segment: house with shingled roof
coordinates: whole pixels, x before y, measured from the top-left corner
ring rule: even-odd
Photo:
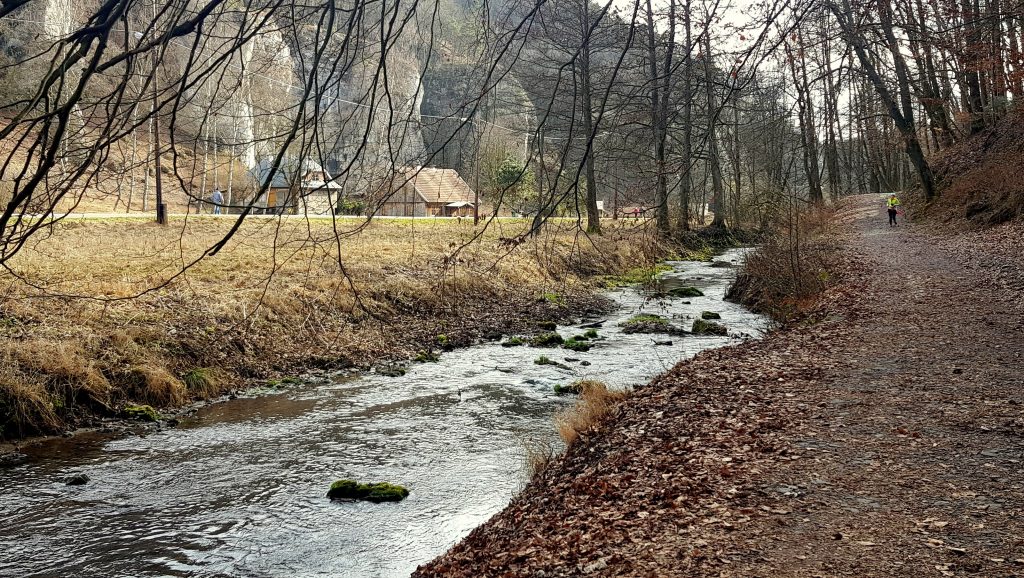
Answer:
[[[472,216],[476,200],[474,192],[454,169],[431,167],[410,167],[398,171],[387,189],[382,193],[377,214],[383,216],[396,216],[419,217],[427,216],[446,217]]]

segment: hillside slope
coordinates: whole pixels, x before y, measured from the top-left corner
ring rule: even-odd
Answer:
[[[994,126],[942,153],[933,162],[933,167],[942,187],[942,195],[929,209],[929,213],[945,221],[954,223],[964,221],[975,227],[995,225],[1024,216],[1024,181],[1019,177],[1024,171],[1024,108],[1017,107]]]

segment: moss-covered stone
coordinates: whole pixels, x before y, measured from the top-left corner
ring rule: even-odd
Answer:
[[[334,481],[326,496],[333,500],[362,500],[376,503],[385,502],[399,502],[409,495],[408,489],[398,485],[387,483],[374,483],[366,484],[348,479]]]
[[[706,320],[720,320],[721,318],[720,314],[716,312],[707,311],[703,311],[701,315],[701,319]]]
[[[562,345],[563,348],[579,352],[586,352],[591,348],[591,344],[584,341],[580,341],[575,338],[573,338],[564,341]]]
[[[668,290],[668,295],[675,297],[687,298],[704,296],[703,292],[695,287],[690,286],[688,287],[679,287]]]
[[[621,324],[622,329],[624,334],[661,334],[680,335],[685,332],[672,324],[666,319],[657,315],[645,314],[641,314],[633,317]]]
[[[595,329],[589,329],[582,335],[588,339],[595,339],[599,338],[599,334],[597,330]]]
[[[135,419],[140,421],[153,422],[158,422],[161,418],[160,414],[151,406],[147,405],[126,405],[123,410],[123,415],[130,419]]]
[[[579,382],[575,382],[567,385],[556,384],[553,388],[555,394],[560,395],[577,395],[581,392],[581,388]]]
[[[522,338],[517,336],[513,336],[508,339],[501,344],[504,347],[510,347],[521,346],[526,345],[527,342]]]
[[[560,345],[564,342],[564,338],[556,332],[546,332],[534,336],[530,341],[530,345],[534,347],[552,347]]]
[[[696,319],[693,324],[691,330],[692,333],[700,335],[713,335],[724,336],[728,334],[727,328],[723,325],[711,321],[707,321],[703,319]]]
[[[555,331],[558,325],[553,321],[541,321],[537,323],[537,327],[542,330],[547,331]]]
[[[561,363],[551,359],[546,356],[540,356],[534,360],[534,364],[539,365],[548,365],[558,367],[564,369],[570,369],[569,367]]]
[[[406,368],[398,365],[392,365],[388,366],[379,366],[374,370],[378,374],[387,377],[399,377],[404,376],[407,372]]]
[[[432,363],[440,361],[440,355],[430,350],[420,350],[415,357],[414,361],[421,363]]]

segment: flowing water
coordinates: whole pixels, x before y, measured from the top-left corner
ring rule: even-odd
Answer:
[[[663,276],[663,286],[695,285],[707,295],[690,299],[652,299],[635,287],[610,293],[619,305],[598,330],[602,337],[589,352],[485,344],[443,354],[440,363],[414,364],[404,377],[369,375],[312,381],[274,395],[255,396],[207,406],[175,428],[117,439],[83,435],[31,447],[28,462],[0,470],[0,576],[239,576],[327,576],[380,577],[403,576],[439,554],[507,504],[525,480],[524,440],[558,443],[551,416],[573,401],[553,394],[553,386],[581,378],[599,379],[619,388],[638,385],[701,350],[737,342],[737,337],[623,335],[617,325],[640,311],[674,318],[684,328],[704,310],[719,312],[732,334],[760,335],[764,319],[722,299],[735,270],[684,261]],[[404,502],[379,504],[332,502],[324,496],[330,482],[339,478],[400,483],[412,491]],[[540,354],[565,363],[570,369],[533,364]],[[68,486],[64,479],[82,472],[92,480],[85,486]],[[583,332],[578,327],[558,327],[564,337]],[[730,251],[720,259],[739,260],[741,251]],[[669,339],[673,345],[653,345]]]

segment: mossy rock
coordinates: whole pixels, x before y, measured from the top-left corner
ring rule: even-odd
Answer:
[[[368,501],[376,503],[401,501],[409,495],[409,490],[401,486],[389,483],[376,483],[364,484],[347,478],[333,482],[326,496],[333,500],[357,500]]]
[[[152,422],[158,422],[161,418],[160,414],[151,406],[147,405],[126,405],[122,412],[125,417],[141,421]]]
[[[698,335],[711,335],[724,336],[728,334],[727,328],[723,325],[711,321],[707,321],[703,319],[696,319],[692,325],[691,332]]]
[[[542,330],[547,331],[555,331],[558,325],[553,321],[541,321],[537,323],[537,327]]]
[[[440,361],[440,355],[432,351],[428,350],[420,350],[415,357],[414,361],[421,363],[434,363]]]
[[[704,296],[703,292],[695,287],[690,286],[688,287],[679,287],[671,289],[667,292],[670,296],[674,297],[687,298]]]
[[[571,368],[561,363],[551,359],[546,356],[541,356],[534,360],[534,364],[539,365],[548,365],[558,367],[564,369],[571,369]]]
[[[391,366],[378,366],[375,370],[376,374],[388,377],[399,377],[404,376],[407,372],[406,368],[398,365]]]
[[[701,319],[706,320],[720,320],[721,318],[720,314],[716,312],[707,311],[703,311],[701,315]]]
[[[666,319],[657,315],[645,314],[641,314],[633,317],[621,324],[623,333],[628,334],[658,334],[681,335],[685,333],[683,330],[673,325]]]
[[[711,268],[730,268],[734,267],[734,264],[730,262],[718,260],[711,263]]]
[[[584,341],[580,341],[575,338],[571,338],[571,339],[564,341],[562,345],[563,348],[579,352],[585,352],[589,351],[592,345]]]
[[[582,379],[566,385],[555,385],[553,389],[556,394],[561,395],[577,395],[582,394],[587,388],[598,388],[605,389],[606,387],[603,383],[592,380]]]
[[[582,389],[579,382],[574,382],[574,383],[567,385],[556,384],[553,388],[555,394],[560,395],[576,395],[580,394]]]
[[[596,339],[600,337],[598,331],[595,329],[588,329],[583,335],[585,338],[590,339]]]
[[[500,344],[504,347],[509,347],[522,346],[527,344],[527,341],[518,336],[514,336],[505,341]]]
[[[561,345],[564,341],[564,338],[556,332],[546,332],[534,336],[530,341],[530,345],[534,347],[552,347]]]

